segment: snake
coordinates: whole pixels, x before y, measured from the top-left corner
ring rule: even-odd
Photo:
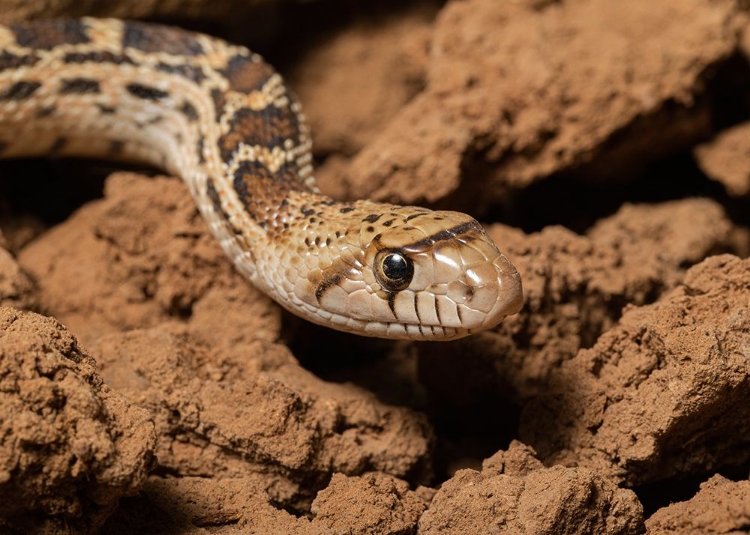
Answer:
[[[362,200],[340,201],[321,194],[314,177],[311,135],[299,103],[278,73],[256,53],[217,38],[171,26],[115,19],[84,18],[25,21],[0,26],[0,158],[78,157],[140,163],[182,178],[212,233],[239,272],[255,286],[291,312],[319,325],[366,336],[412,340],[454,340],[492,327],[521,309],[523,298],[521,275],[474,218],[462,213]]]

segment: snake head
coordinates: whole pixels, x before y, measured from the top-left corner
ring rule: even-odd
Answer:
[[[310,318],[315,321],[344,330],[372,336],[397,339],[444,340],[456,339],[497,325],[502,319],[519,311],[523,300],[520,275],[508,259],[502,254],[477,221],[462,213],[433,211],[419,208],[394,206],[386,208],[379,217],[370,210],[355,229],[350,229],[343,247],[332,243],[328,251],[336,256],[330,265],[308,280],[314,290],[314,303],[324,319]]]

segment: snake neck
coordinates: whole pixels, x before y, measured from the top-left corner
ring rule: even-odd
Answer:
[[[21,23],[0,29],[0,158],[47,155],[115,159],[143,162],[182,177],[216,237],[243,274],[256,281],[255,251],[268,246],[272,234],[281,231],[295,219],[289,197],[293,191],[308,194],[316,191],[311,171],[310,138],[298,103],[291,97],[280,76],[258,56],[241,47],[188,31],[117,20],[86,19]]]

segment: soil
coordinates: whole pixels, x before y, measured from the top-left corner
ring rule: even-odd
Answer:
[[[750,525],[750,103],[750,10],[740,1],[468,0],[362,3],[334,0],[254,6],[235,13],[228,2],[194,2],[183,12],[136,1],[124,13],[201,29],[254,47],[280,70],[298,93],[313,129],[320,187],[339,199],[363,197],[466,211],[478,218],[523,276],[524,309],[494,329],[456,342],[419,344],[373,340],[329,331],[290,316],[243,280],[217,246],[181,181],[148,170],[119,168],[102,162],[18,161],[0,166],[0,533],[381,534],[437,533],[602,534],[740,533]],[[0,0],[3,21],[44,12]],[[74,15],[62,2],[53,11]],[[126,3],[112,2],[112,15]]]

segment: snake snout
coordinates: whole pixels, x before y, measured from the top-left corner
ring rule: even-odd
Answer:
[[[497,272],[498,297],[495,306],[488,316],[487,327],[493,321],[496,323],[503,319],[504,317],[515,314],[520,311],[523,304],[523,293],[521,279],[520,275],[515,267],[504,255],[500,254],[492,263]]]
[[[465,270],[459,279],[448,285],[448,297],[452,299],[460,310],[459,314],[461,319],[462,328],[472,331],[491,327],[497,324],[505,317],[517,313],[521,308],[523,299],[520,275],[512,264],[500,253],[497,257],[473,266]]]

